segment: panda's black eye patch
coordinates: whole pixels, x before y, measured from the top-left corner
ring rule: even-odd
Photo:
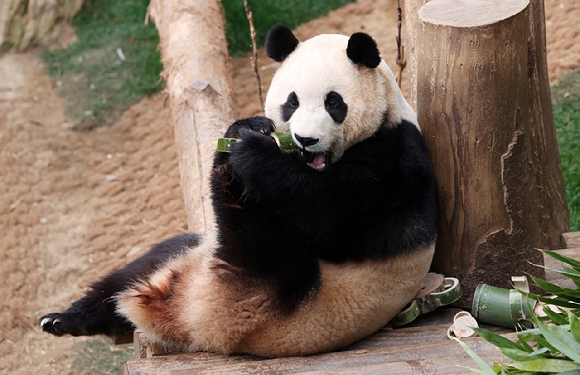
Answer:
[[[326,96],[325,101],[325,108],[334,121],[338,123],[342,123],[345,119],[348,111],[348,106],[344,101],[341,95],[334,91],[330,91]]]
[[[282,117],[284,122],[289,121],[289,120],[292,116],[299,106],[299,103],[298,98],[295,92],[291,92],[288,96],[287,100],[282,106]]]

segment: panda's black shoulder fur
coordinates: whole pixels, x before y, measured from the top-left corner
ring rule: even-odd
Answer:
[[[382,127],[371,137],[347,149],[342,158],[323,171],[317,171],[307,166],[299,152],[282,152],[268,135],[269,127],[259,131],[244,129],[267,123],[261,118],[244,120],[236,125],[238,134],[243,140],[232,145],[232,155],[216,155],[212,182],[212,195],[219,231],[220,246],[216,256],[237,269],[273,281],[282,300],[292,308],[320,283],[319,258],[338,263],[371,259],[385,259],[391,256],[410,251],[435,240],[437,213],[434,175],[421,134],[413,124],[404,121],[393,128]]]

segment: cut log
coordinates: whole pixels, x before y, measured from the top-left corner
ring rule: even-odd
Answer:
[[[528,43],[531,22],[538,20],[529,14],[533,9],[528,0],[472,2],[456,2],[452,0],[432,0],[419,9],[421,32],[417,34],[417,104],[418,116],[437,178],[440,209],[440,220],[434,270],[460,279],[465,294],[459,305],[466,308],[470,306],[474,288],[480,283],[509,288],[512,275],[530,274],[543,278],[545,272],[529,263],[543,264],[542,256],[536,247],[559,248],[561,233],[567,230],[567,210],[565,203],[563,179],[545,180],[551,174],[562,176],[555,137],[540,135],[555,126],[541,115],[541,119],[531,112],[550,107],[547,75],[532,72],[542,59],[529,59],[528,48],[536,48],[531,54],[546,53],[536,44]]]
[[[562,236],[562,246],[565,248],[580,248],[580,232],[571,232],[569,233],[563,233]]]
[[[220,2],[216,0],[197,1],[193,0],[152,0],[149,9],[160,35],[161,56],[164,67],[163,76],[165,80],[179,154],[180,173],[189,229],[195,232],[202,233],[211,231],[214,226],[214,219],[209,190],[209,177],[212,165],[212,161],[218,138],[222,136],[227,128],[236,119],[236,114],[231,81],[231,64],[228,53]]]
[[[529,11],[528,60],[528,76],[530,108],[530,125],[532,154],[539,193],[537,202],[539,210],[541,237],[540,247],[554,249],[559,247],[559,234],[563,231],[569,230],[569,213],[566,200],[563,177],[561,170],[551,103],[551,96],[547,69],[545,23],[544,0],[531,0]],[[406,39],[405,43],[408,62],[407,69],[409,80],[409,100],[413,108],[417,111],[417,33],[422,31],[417,11],[430,0],[405,0]]]

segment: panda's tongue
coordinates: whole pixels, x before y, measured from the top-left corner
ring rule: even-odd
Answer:
[[[307,164],[314,169],[319,170],[323,170],[325,167],[326,156],[325,153],[316,153],[311,163]]]

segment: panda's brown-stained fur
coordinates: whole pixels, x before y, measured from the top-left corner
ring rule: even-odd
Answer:
[[[148,282],[143,282],[117,296],[120,313],[131,317],[138,327],[143,327],[153,341],[178,350],[195,351],[205,350],[227,353],[248,353],[268,357],[302,355],[337,349],[368,335],[385,324],[409,302],[410,298],[420,287],[433,252],[434,245],[427,245],[424,250],[382,261],[369,261],[339,265],[321,261],[322,283],[319,291],[290,315],[279,313],[274,307],[272,291],[258,280],[239,280],[233,275],[218,275],[210,264],[216,262],[209,248],[202,245],[178,257],[151,276]],[[176,272],[183,275],[179,284],[172,284]],[[148,304],[141,303],[145,295],[152,302]],[[162,291],[170,289],[172,294],[170,299]],[[205,238],[205,244],[212,243],[211,239]]]
[[[148,282],[137,284],[132,288],[121,293],[117,298],[119,311],[126,316],[131,316],[133,322],[144,330],[151,340],[179,350],[207,350],[225,352],[231,352],[231,345],[240,340],[251,329],[261,323],[265,314],[259,315],[262,311],[273,310],[269,302],[271,298],[259,281],[239,280],[235,276],[224,273],[224,268],[215,268],[217,260],[213,255],[214,237],[209,235],[202,240],[200,246],[175,258],[149,278]],[[171,289],[171,298],[159,292]],[[175,273],[180,274],[179,283],[173,283]],[[144,296],[150,300],[149,304],[142,304]]]

